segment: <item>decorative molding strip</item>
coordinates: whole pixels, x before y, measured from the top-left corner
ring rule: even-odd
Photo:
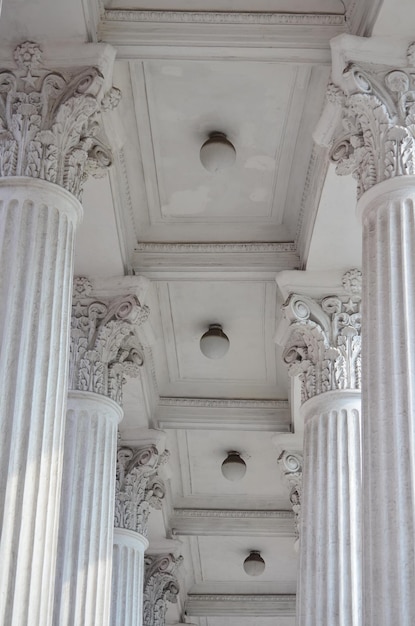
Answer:
[[[295,616],[296,596],[292,594],[188,594],[186,606],[186,614],[190,616],[222,616],[233,615],[254,616],[258,617],[263,616]]]
[[[141,243],[136,247],[133,259],[133,266],[136,273],[140,274],[147,271],[163,273],[167,272],[193,269],[210,271],[219,268],[235,271],[269,271],[274,273],[288,269],[295,269],[299,267],[300,261],[294,242],[254,243],[248,243]]]
[[[170,521],[173,536],[181,535],[208,536],[252,536],[295,537],[295,530],[294,515],[291,511],[279,510],[235,510],[213,509],[174,509],[173,515]]]
[[[234,12],[180,11],[146,10],[110,9],[105,11],[104,17],[105,21],[115,21],[163,23],[221,24],[301,25],[316,26],[336,25],[343,26],[345,22],[344,14],[308,14],[264,12]]]
[[[174,429],[204,429],[260,431],[265,431],[287,433],[291,432],[291,415],[288,400],[257,400],[223,399],[189,398],[161,397],[155,412],[155,418],[159,428]]]
[[[187,252],[208,253],[216,254],[218,253],[233,253],[237,252],[254,253],[259,253],[295,252],[296,248],[294,242],[274,242],[270,243],[266,242],[244,243],[155,243],[152,242],[148,243],[139,243],[135,251],[143,253],[158,253],[162,252],[179,253]]]
[[[349,32],[344,15],[332,14],[301,14],[250,12],[135,11],[125,10],[106,10],[99,28],[99,39],[118,47],[118,58],[130,59],[159,58],[217,58],[272,59],[299,60],[304,63],[330,63],[330,39],[339,34]],[[217,26],[212,32],[212,24]]]

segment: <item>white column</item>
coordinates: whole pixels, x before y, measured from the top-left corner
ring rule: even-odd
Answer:
[[[360,411],[361,403],[360,392],[344,390],[328,392],[310,399],[301,407],[305,423],[304,436],[304,459],[302,501],[302,516],[300,526],[300,557],[298,581],[297,619],[300,626],[335,625],[362,626],[361,583],[361,514]]]
[[[52,623],[53,585],[55,570],[67,381],[74,232],[83,212],[78,199],[86,173],[86,166],[97,159],[87,151],[97,146],[93,136],[96,115],[101,107],[103,80],[96,81],[99,72],[93,68],[67,69],[65,76],[44,68],[40,47],[28,41],[14,50],[15,69],[2,70],[0,77],[0,255],[1,270],[0,281],[0,379],[1,383],[0,406],[0,623],[9,626],[25,626],[30,623],[48,626]],[[93,46],[95,55],[103,48]]]
[[[165,463],[170,454],[165,450],[161,455],[154,444],[136,448],[120,446],[117,457],[117,474],[116,478],[114,546],[112,592],[111,626],[142,626],[143,622],[144,558],[144,552],[148,545],[147,536],[150,507],[160,509],[165,495],[165,485],[158,475],[159,467]],[[160,439],[159,431],[154,439]]]
[[[290,374],[300,378],[302,401],[301,412],[304,422],[303,462],[297,606],[297,626],[362,626],[361,559],[361,465],[360,438],[360,272],[352,270],[343,276],[342,295],[325,297],[319,302],[307,297],[293,294],[283,308],[285,316],[285,342],[284,359],[289,367]]]
[[[117,427],[122,417],[122,409],[116,402],[102,395],[89,392],[70,390],[69,395],[66,428],[61,514],[60,523],[54,623],[63,626],[98,624],[103,625],[109,622],[113,538],[112,533],[112,522],[114,510],[114,470],[116,453]]]
[[[415,525],[415,325],[413,320],[415,299],[415,176],[408,176],[380,183],[364,194],[359,203],[363,221],[364,308],[367,322],[363,327],[365,376],[363,390],[364,394],[363,463],[364,479],[363,502],[364,511],[365,581],[365,595],[367,624],[379,626],[394,623],[404,626],[415,624],[415,555],[414,551]]]
[[[0,398],[0,518],[1,532],[0,555],[0,623],[12,626],[28,624],[30,618],[35,623],[49,623],[51,604],[50,590],[53,586],[59,504],[68,359],[73,243],[75,227],[81,215],[81,205],[71,194],[53,184],[28,178],[0,179],[0,293],[1,347],[0,370],[1,389]]]
[[[120,528],[114,529],[113,575],[111,609],[111,624],[114,626],[122,624],[124,626],[141,626],[143,622],[143,597],[144,575],[144,553],[148,546],[148,541],[144,536],[134,531]]]
[[[332,145],[331,157],[339,174],[353,174],[358,183],[358,209],[363,225],[363,322],[362,326],[363,362],[362,394],[363,398],[363,589],[365,626],[409,626],[415,623],[415,386],[415,332],[413,324],[415,276],[415,114],[414,102],[415,42],[408,46],[408,40],[368,40],[346,36],[333,41],[333,85],[329,91],[329,101],[323,121],[333,113],[338,125],[329,124]]]
[[[147,306],[142,306],[135,295],[120,296],[112,299],[99,299],[94,297],[91,283],[86,278],[75,278],[72,312],[70,371],[70,387],[65,439],[65,452],[63,466],[63,496],[61,501],[58,549],[58,564],[55,591],[54,624],[61,626],[104,626],[110,623],[111,588],[116,468],[117,426],[122,417],[122,391],[125,375],[137,376],[144,359],[137,334],[137,327],[147,319],[149,312]]]

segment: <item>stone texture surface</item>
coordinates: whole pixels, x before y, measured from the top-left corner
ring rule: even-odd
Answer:
[[[415,509],[414,505],[415,479],[414,463],[415,455],[414,433],[415,429],[415,330],[412,320],[414,305],[415,270],[415,177],[404,176],[378,185],[362,196],[359,206],[363,221],[363,264],[364,278],[363,301],[366,318],[363,327],[363,335],[365,376],[363,380],[363,479],[364,535],[364,572],[365,626],[385,626],[395,623],[401,626],[409,626],[415,622],[415,597],[413,591],[415,575],[414,535],[415,531]]]
[[[113,524],[115,487],[114,481],[117,433],[117,426],[122,417],[122,409],[112,400],[96,393],[73,391],[69,392],[66,428],[64,466],[60,518],[57,573],[54,614],[54,623],[63,626],[78,624],[85,626],[104,626],[109,623],[110,609],[113,540]]]
[[[1,343],[0,376],[1,383],[0,406],[0,525],[2,529],[0,548],[0,623],[12,626],[23,626],[29,623],[47,625],[51,623],[61,473],[62,467],[64,416],[66,399],[72,275],[72,260],[74,231],[81,214],[79,202],[68,192],[53,184],[28,178],[0,179],[0,313]]]
[[[113,577],[111,603],[111,626],[141,626],[143,622],[143,597],[144,575],[144,553],[148,545],[148,540],[137,532],[119,528],[115,528],[114,533],[113,566]]]
[[[360,412],[361,400],[359,392],[349,391],[328,392],[303,404],[302,411],[305,419],[303,484],[302,491],[302,517],[300,527],[300,555],[297,604],[297,623],[302,626],[316,626],[338,624],[350,626],[362,626],[361,553],[361,509]]]

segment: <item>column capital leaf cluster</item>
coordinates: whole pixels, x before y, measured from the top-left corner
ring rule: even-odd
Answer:
[[[55,70],[44,67],[42,60],[42,48],[34,42],[26,41],[16,47],[14,53],[15,69],[0,69],[0,177],[21,176],[42,179],[61,186],[80,199],[83,185],[89,174],[98,174],[111,164],[111,154],[103,139],[99,137],[99,112],[116,106],[120,98],[120,91],[113,87],[108,93],[104,92],[104,78],[98,67],[89,67]]]
[[[296,537],[299,538],[299,533],[301,513],[302,485],[303,455],[299,452],[283,450],[278,459],[278,463],[283,474],[290,487],[290,500],[296,521]]]
[[[127,529],[138,533],[146,537],[148,529],[148,520],[151,507],[160,509],[165,495],[165,484],[158,474],[159,469],[169,459],[169,451],[164,451],[160,455],[155,445],[146,446],[137,448],[122,446],[118,448],[117,463],[114,524],[116,528]]]
[[[283,360],[287,365],[291,376],[299,376],[301,383],[301,397],[302,403],[313,397],[329,391],[342,390],[359,390],[361,385],[361,329],[360,296],[361,274],[359,270],[353,269],[343,275],[343,295],[327,296],[320,300],[292,293],[283,307],[283,312],[287,326],[284,342]]]
[[[415,41],[407,47],[405,62],[400,67],[374,63],[372,58],[369,62],[348,60],[348,51],[341,50],[341,42],[334,48],[341,59],[344,69],[337,68],[335,80],[337,84],[331,83],[327,91],[327,101],[339,111],[339,120],[330,148],[330,157],[336,166],[336,172],[340,175],[352,174],[358,184],[358,197],[375,185],[384,181],[395,177],[415,174]]]
[[[104,301],[93,297],[91,283],[85,277],[75,277],[74,282],[71,327],[69,389],[92,392],[105,395],[122,406],[122,389],[126,375],[137,376],[144,361],[144,352],[137,335],[137,328],[145,322],[149,315],[149,307],[142,305],[135,295],[127,295]]]
[[[165,554],[161,555],[145,555],[145,562],[144,596],[143,609],[143,626],[165,626],[165,620],[167,608],[167,602],[176,603],[180,589],[177,577],[177,571],[183,560],[182,556],[176,557],[171,554]]]

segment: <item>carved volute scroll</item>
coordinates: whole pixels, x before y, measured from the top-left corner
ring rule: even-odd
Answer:
[[[284,450],[279,457],[278,460],[281,470],[290,488],[290,500],[296,521],[296,538],[298,539],[299,535],[301,512],[302,484],[302,472],[303,458],[302,453]]]
[[[327,94],[328,100],[342,107],[342,116],[341,125],[330,151],[331,160],[336,164],[336,172],[341,175],[352,174],[358,182],[358,197],[376,184],[393,177],[415,174],[415,42],[407,49],[407,68],[395,68],[371,65],[366,68],[353,64],[347,67],[343,75],[342,89],[335,85],[330,85]]]
[[[88,279],[76,277],[74,283],[71,328],[69,383],[69,389],[92,392],[105,395],[122,405],[122,385],[126,375],[137,376],[144,361],[143,350],[136,333],[137,328],[146,321],[149,315],[149,307],[141,304],[135,296],[129,295],[104,302],[91,296],[92,287]]]
[[[14,54],[15,70],[0,70],[0,177],[15,176],[26,176],[45,180],[63,187],[77,197],[81,196],[83,184],[89,174],[111,165],[111,153],[97,135],[99,128],[98,113],[117,105],[121,93],[114,87],[109,94],[103,94],[103,78],[99,70],[93,67],[72,70],[52,71],[43,66],[41,46],[28,40],[16,47]]]
[[[117,457],[116,489],[115,500],[115,516],[114,521],[115,527],[134,531],[146,537],[148,528],[148,519],[151,507],[160,509],[165,495],[165,485],[158,475],[158,469],[169,459],[169,452],[165,451],[160,455],[155,445],[139,448],[119,447]]]
[[[177,579],[177,570],[183,561],[183,557],[175,557],[171,554],[164,555],[145,555],[145,570],[143,612],[143,626],[165,626],[165,620],[167,608],[167,602],[175,603],[180,589]]]
[[[355,391],[361,387],[361,319],[360,306],[361,274],[359,270],[351,270],[343,276],[343,286],[347,296],[328,296],[318,302],[309,297],[293,294],[289,298],[283,309],[286,318],[290,324],[283,355],[283,359],[288,366],[290,375],[294,376],[298,375],[301,381],[301,397],[302,403],[315,396],[329,391],[350,389]]]

